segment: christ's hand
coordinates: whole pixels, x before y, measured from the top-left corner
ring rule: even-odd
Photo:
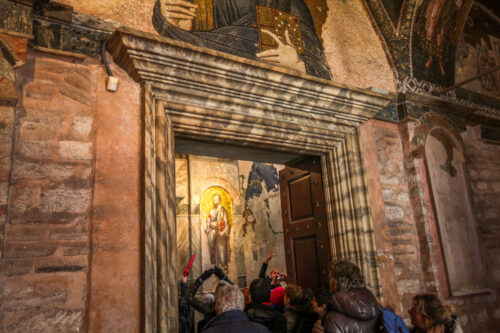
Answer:
[[[275,34],[267,30],[262,29],[262,32],[267,34],[273,38],[277,42],[278,46],[277,48],[257,53],[256,56],[261,59],[265,61],[277,64],[294,69],[302,73],[306,73],[305,64],[299,56],[289,36],[288,30],[285,31],[285,38],[286,44],[281,41]]]
[[[193,19],[195,18],[196,14],[195,14],[198,7],[190,2],[182,0],[161,0],[160,3],[161,9],[161,13],[169,23],[175,26],[184,30],[188,31],[192,30],[193,26]]]

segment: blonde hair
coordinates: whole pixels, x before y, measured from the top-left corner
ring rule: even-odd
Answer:
[[[429,293],[425,294],[421,294],[417,295],[413,298],[412,305],[412,310],[419,313],[424,316],[433,319],[433,325],[447,324],[452,321],[452,317],[455,313],[455,309],[452,305],[448,305],[443,302],[436,294]]]

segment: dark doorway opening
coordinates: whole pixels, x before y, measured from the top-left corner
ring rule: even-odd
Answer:
[[[269,264],[267,275],[275,268],[287,274],[289,283],[297,284],[310,289],[328,288],[328,264],[331,259],[320,156],[308,156],[276,151],[267,151],[238,146],[233,146],[222,143],[209,143],[176,138],[176,160],[186,161],[185,171],[180,171],[176,165],[176,184],[182,176],[187,185],[182,190],[176,185],[178,249],[178,271],[182,273],[193,252],[198,253],[190,277],[191,281],[195,279],[206,269],[213,265],[210,259],[204,197],[205,191],[219,186],[231,199],[231,207],[226,207],[231,215],[231,231],[228,243],[230,247],[227,268],[229,277],[242,288],[249,285],[251,281],[257,277],[263,260],[270,251],[274,252],[275,257]],[[215,280],[209,281],[199,290],[201,294],[211,293],[215,287]],[[268,174],[274,169],[276,174],[274,184],[273,175]],[[247,220],[251,214],[255,221]],[[281,249],[275,249],[278,244]],[[216,169],[219,174],[214,174]]]

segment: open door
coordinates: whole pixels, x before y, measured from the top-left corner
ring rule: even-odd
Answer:
[[[284,236],[285,251],[288,281],[313,290],[320,288],[329,289],[328,266],[330,259],[329,239],[326,218],[322,180],[320,167],[316,160],[312,160],[311,164],[316,166],[308,171],[287,166],[279,172]],[[302,161],[302,165],[309,161]]]

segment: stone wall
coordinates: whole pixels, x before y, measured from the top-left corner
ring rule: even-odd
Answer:
[[[36,327],[48,329],[53,328],[71,332],[80,330],[84,325],[87,292],[87,280],[89,265],[89,228],[91,213],[93,178],[93,158],[94,138],[93,121],[95,113],[91,106],[95,97],[95,78],[86,64],[74,64],[68,59],[58,59],[31,52],[17,79],[21,87],[21,101],[16,108],[15,117],[16,128],[13,139],[15,140],[5,233],[5,251],[2,263],[3,287],[2,300],[3,329],[10,332],[26,332]]]
[[[371,120],[361,126],[361,136],[364,149],[363,153],[368,182],[368,190],[370,201],[370,207],[374,225],[377,249],[383,288],[384,304],[393,307],[400,314],[404,314],[409,307],[413,296],[421,290],[421,282],[422,278],[417,233],[410,197],[408,177],[405,165],[405,157],[403,143],[398,125],[375,120]]]
[[[127,213],[126,207],[136,211],[135,218],[129,214],[130,223],[119,223],[124,228],[132,227],[133,239],[125,245],[129,252],[120,249],[120,253],[133,268],[133,281],[122,279],[120,283],[137,288],[131,296],[124,287],[121,295],[127,298],[127,306],[135,308],[127,314],[123,308],[112,316],[106,316],[100,320],[116,322],[121,315],[127,328],[134,332],[138,326],[139,308],[139,227],[139,181],[139,151],[140,144],[139,89],[135,88],[135,95],[124,91],[120,98],[115,96],[115,103],[125,100],[124,96],[134,100],[123,108],[109,107],[106,103],[108,96],[104,95],[104,70],[97,60],[78,60],[71,57],[61,57],[30,51],[25,65],[19,70],[17,81],[20,99],[15,109],[2,108],[2,150],[2,166],[0,200],[0,222],[6,222],[2,235],[5,250],[1,263],[1,330],[10,332],[53,331],[75,332],[85,330],[88,326],[87,309],[94,291],[107,286],[97,283],[90,288],[91,262],[96,266],[100,277],[106,272],[98,264],[102,256],[110,261],[110,251],[100,251],[104,246],[99,237],[101,229],[95,227],[94,218],[100,222],[99,226],[108,225],[120,212]],[[120,154],[120,146],[131,153],[137,162],[125,164],[131,171],[127,174],[116,172],[124,158],[115,159],[112,171],[104,161]],[[132,204],[115,199],[108,184],[125,197],[128,188],[108,178],[113,175],[134,188]],[[120,118],[132,108],[135,112],[135,132],[139,134],[133,137],[126,129],[132,123],[121,122],[122,127],[108,126],[113,122],[120,124]],[[105,188],[107,196],[94,198],[94,175],[101,177],[95,182]],[[125,276],[123,267],[113,266],[107,278]],[[126,233],[118,233],[116,228],[104,236],[109,240],[109,234],[119,235],[120,239],[127,240]],[[106,244],[112,248],[119,248],[119,241]],[[119,142],[122,135],[133,142]],[[8,172],[10,162],[12,166],[12,173],[9,179]],[[108,305],[120,294],[114,293]],[[99,327],[99,317],[92,323]],[[7,148],[12,141],[13,153]],[[107,131],[104,137],[95,135]],[[110,110],[119,109],[118,115]],[[96,132],[96,122],[101,126]]]
[[[498,299],[500,295],[500,175],[500,145],[489,143],[481,139],[480,127],[468,127],[462,134],[467,156],[467,164],[478,225],[478,231],[481,239],[490,276],[493,294],[474,297],[459,304],[459,309],[468,314],[468,320],[475,323],[476,331],[487,330],[492,332],[499,329],[500,321],[500,303]]]
[[[9,182],[12,164],[12,152],[14,123],[14,116],[15,108],[11,106],[0,106],[0,261],[3,256],[4,240],[4,231],[7,218],[7,209],[9,186]]]
[[[479,226],[478,231],[485,249],[485,256],[492,281],[493,293],[454,297],[449,296],[446,276],[436,220],[434,214],[424,160],[410,158],[410,143],[416,124],[412,120],[398,125],[371,119],[361,127],[361,134],[372,217],[374,222],[379,264],[381,268],[384,304],[393,306],[396,311],[408,320],[407,311],[415,294],[425,292],[437,292],[450,304],[454,305],[466,332],[494,332],[498,326],[500,314],[498,298],[499,272],[499,252],[498,240],[500,236],[498,225],[500,210],[498,167],[500,163],[500,146],[481,141],[479,127],[469,128],[462,134],[466,148],[472,192]]]

